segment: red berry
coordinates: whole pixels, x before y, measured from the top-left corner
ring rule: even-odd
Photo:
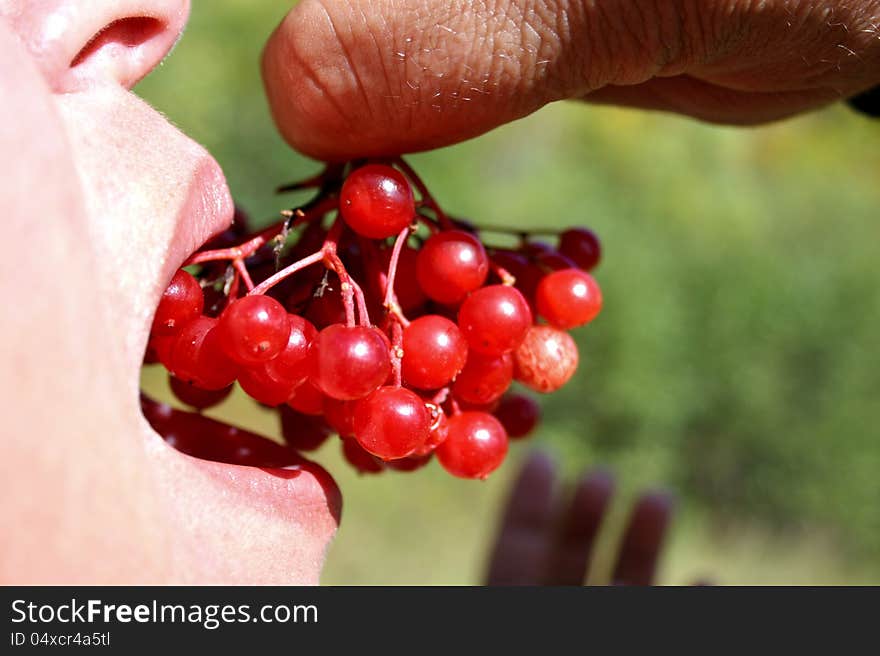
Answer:
[[[264,364],[244,368],[239,372],[238,381],[241,387],[247,394],[260,403],[270,406],[277,406],[286,402],[293,394],[300,383],[273,377],[265,368]]]
[[[411,322],[403,332],[403,344],[402,373],[407,385],[422,389],[438,389],[448,384],[464,367],[468,351],[467,344],[456,323],[437,315],[425,315]]]
[[[330,429],[320,417],[305,415],[285,406],[279,408],[280,413],[282,437],[289,446],[299,451],[312,451],[320,447],[331,433]]]
[[[559,248],[560,253],[572,260],[580,268],[586,271],[591,271],[599,262],[601,258],[601,244],[595,233],[585,228],[574,228],[565,231],[560,235]]]
[[[571,268],[578,268],[574,261],[555,250],[550,249],[535,256],[535,263],[544,270],[553,271]]]
[[[296,315],[288,315],[290,329],[287,344],[277,356],[262,365],[269,376],[277,380],[290,382],[295,387],[302,383],[309,377],[309,350],[311,342],[317,337],[318,331],[308,320]]]
[[[355,436],[359,444],[370,453],[385,460],[398,459],[409,455],[424,444],[428,437],[431,426],[431,416],[420,397],[405,388],[387,386],[380,388],[357,403],[354,413],[354,422]]]
[[[531,433],[537,425],[541,417],[540,407],[535,400],[522,394],[511,393],[504,396],[493,414],[500,420],[510,438],[517,438],[524,437]]]
[[[201,316],[184,326],[174,340],[169,357],[170,371],[178,378],[186,382],[191,382],[206,390],[217,390],[230,386],[238,374],[238,366],[228,358],[222,348],[217,319]]]
[[[158,335],[173,335],[180,331],[185,324],[201,315],[204,305],[204,298],[201,287],[194,277],[184,270],[180,269],[174,275],[170,283],[162,295],[153,320],[151,334]]]
[[[144,357],[144,364],[149,364],[160,363],[170,370],[171,366],[171,355],[174,344],[176,340],[176,336],[167,336],[151,335],[148,342]]]
[[[500,397],[509,387],[513,379],[513,359],[512,354],[505,354],[498,356],[488,356],[471,351],[468,356],[465,366],[456,378],[452,388],[452,392],[456,398],[466,403],[478,405],[485,405],[491,403]]]
[[[546,393],[555,391],[564,385],[572,376],[577,369],[579,357],[577,346],[569,334],[549,326],[541,325],[531,327],[523,342],[514,354],[516,379],[537,392]]]
[[[416,271],[419,284],[427,296],[440,303],[449,304],[458,303],[470,292],[480,287],[486,280],[489,269],[489,259],[480,241],[472,235],[462,231],[453,230],[437,233],[428,239],[418,254]]]
[[[602,306],[602,297],[600,288],[591,275],[579,269],[566,269],[547,274],[538,286],[536,297],[538,312],[554,327],[565,330],[586,324],[597,316]]]
[[[484,479],[501,464],[508,450],[508,440],[503,425],[493,416],[482,412],[464,412],[449,418],[447,439],[437,447],[435,452],[440,463],[449,473],[462,478],[475,478]]]
[[[387,461],[385,464],[387,468],[402,472],[412,472],[425,466],[431,461],[432,453],[422,455],[412,455],[404,458]]]
[[[535,297],[538,286],[546,273],[536,264],[528,264],[522,271],[516,280],[515,287],[521,292],[528,302],[534,314],[536,314]]]
[[[335,324],[322,330],[312,342],[310,349],[310,379],[325,395],[342,400],[352,400],[362,398],[377,389],[387,379],[390,372],[390,354],[387,341],[378,330],[361,326],[347,326]]]
[[[397,234],[412,222],[415,216],[414,198],[409,183],[401,173],[389,166],[380,164],[372,164],[355,169],[344,182],[340,194],[340,211],[344,221],[358,234],[371,239],[383,239]]]
[[[321,295],[311,297],[304,316],[320,330],[329,326],[345,322],[345,313],[340,284],[337,278],[330,276],[329,281],[329,287],[323,288]]]
[[[463,302],[459,312],[458,323],[462,333],[472,350],[489,355],[499,355],[514,350],[521,342],[532,323],[532,316],[528,304],[522,294],[513,287],[504,285],[491,285],[475,291]]]
[[[412,456],[423,456],[431,453],[446,439],[448,432],[448,420],[444,412],[439,408],[435,408],[435,411],[431,413],[433,421],[428,437],[424,444],[413,452]]]
[[[175,397],[183,403],[191,407],[201,410],[212,407],[220,403],[228,397],[232,389],[232,385],[216,390],[206,390],[179,379],[172,375],[169,375],[169,383],[171,390]]]
[[[364,450],[354,438],[342,438],[342,451],[346,461],[356,469],[360,474],[370,473],[370,474],[382,472],[385,468],[385,463],[380,459]]]
[[[267,361],[278,355],[284,348],[288,341],[290,326],[287,312],[277,300],[264,295],[249,295],[231,302],[221,315],[218,326],[223,347],[230,358],[243,365],[252,365]]]
[[[323,402],[324,394],[308,380],[295,389],[292,395],[287,402],[288,406],[304,414],[316,416],[323,414]]]
[[[520,251],[530,257],[533,258],[545,253],[553,251],[553,248],[547,243],[539,241],[528,241],[520,245]]]
[[[519,279],[529,264],[528,260],[523,254],[508,250],[498,250],[493,253],[491,260],[495,265],[504,269],[511,275]]]
[[[354,437],[354,411],[357,401],[342,401],[325,396],[323,400],[323,411],[324,417],[328,425],[341,437]]]

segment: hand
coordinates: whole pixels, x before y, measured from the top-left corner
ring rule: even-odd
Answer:
[[[595,571],[590,571],[594,545],[614,492],[614,481],[610,473],[596,469],[580,479],[570,500],[559,498],[557,487],[557,471],[552,461],[539,451],[528,459],[512,488],[497,539],[492,552],[487,579],[488,585],[582,585],[589,574],[591,580],[597,579]],[[673,510],[672,498],[666,492],[648,492],[639,496],[631,513],[618,550],[610,582],[621,585],[649,585],[654,583],[657,563]]]
[[[324,160],[394,154],[440,147],[469,138],[529,114],[553,100],[582,98],[590,101],[680,112],[710,121],[741,124],[774,120],[851,96],[880,83],[880,1],[810,0],[794,3],[783,0],[680,0],[676,2],[633,0],[577,0],[476,2],[472,0],[428,0],[406,3],[389,0],[304,0],[293,9],[271,37],[264,54],[263,71],[273,115],[287,141],[301,152]]]

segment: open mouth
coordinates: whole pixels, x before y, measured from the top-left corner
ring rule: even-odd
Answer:
[[[339,523],[342,504],[341,494],[334,480],[324,468],[303,456],[300,449],[204,415],[200,410],[228,396],[229,388],[210,392],[196,389],[184,381],[177,381],[191,394],[186,403],[193,411],[179,409],[141,392],[140,410],[152,430],[145,430],[147,450],[150,454],[163,490],[171,497],[186,497],[187,516],[181,520],[192,524],[196,512],[208,512],[236,517],[238,531],[247,531],[247,525],[256,526],[254,541],[261,534],[265,543],[273,543],[277,560],[285,561],[278,549],[299,549],[301,545],[317,544],[323,549]],[[169,248],[168,263],[175,271],[186,260],[194,246],[202,247],[209,242],[216,244],[247,227],[240,219],[228,229],[233,210],[223,176],[215,162],[211,160],[196,171],[189,199],[181,211],[177,236]],[[262,581],[289,582],[290,578],[280,567],[276,578],[258,578],[251,569],[238,578],[228,562],[210,569],[223,575],[209,575],[208,580],[249,582]],[[233,538],[228,535],[212,535],[212,539],[228,544]],[[252,553],[264,548],[263,541],[248,545]],[[303,435],[315,428],[306,421],[301,427]],[[237,542],[248,543],[240,536],[234,536]],[[145,364],[151,363],[149,346]],[[215,290],[206,285],[206,296]],[[284,543],[299,542],[288,547]]]

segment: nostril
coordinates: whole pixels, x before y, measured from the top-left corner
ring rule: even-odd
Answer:
[[[98,32],[92,38],[71,60],[70,67],[74,68],[98,55],[118,56],[125,50],[135,49],[150,41],[165,30],[166,26],[161,20],[155,18],[143,16],[136,16],[115,20]]]

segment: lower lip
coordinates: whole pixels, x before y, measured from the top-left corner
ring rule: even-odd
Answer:
[[[315,584],[325,550],[339,523],[342,503],[340,491],[330,475],[320,466],[303,458],[294,451],[246,431],[239,431],[219,446],[205,442],[205,437],[223,425],[217,422],[157,404],[151,408],[145,406],[144,416],[156,422],[155,411],[180,413],[194,418],[188,438],[177,436],[177,449],[150,427],[145,427],[145,447],[157,485],[159,505],[167,515],[164,525],[172,527],[175,543],[170,547],[175,553],[202,553],[204,558],[194,565],[190,563],[176,575],[179,583],[268,584]],[[207,423],[205,433],[198,430],[200,418]]]

